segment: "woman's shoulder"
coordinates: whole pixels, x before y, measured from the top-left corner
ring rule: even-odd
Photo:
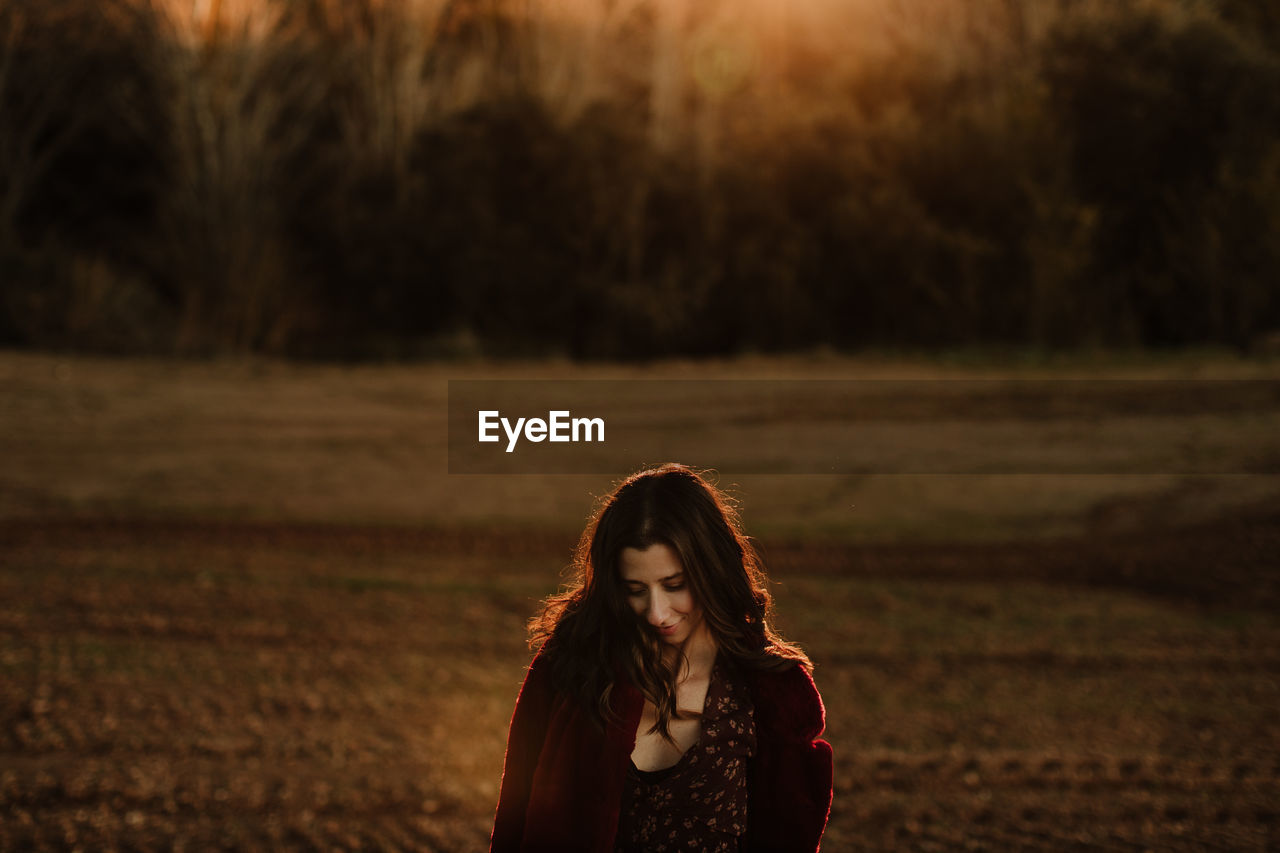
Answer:
[[[760,669],[751,674],[751,690],[758,720],[780,730],[797,734],[807,739],[816,738],[825,729],[825,707],[808,668],[797,661],[781,661],[778,668]]]
[[[550,677],[553,673],[560,674],[567,669],[577,669],[575,663],[579,660],[579,656],[571,653],[560,639],[553,636],[541,644],[535,651],[529,666],[530,672],[536,672],[545,677]]]
[[[552,644],[545,643],[534,651],[533,657],[526,669],[523,689],[547,693],[555,693],[555,686],[558,656]]]
[[[807,666],[799,661],[783,658],[776,658],[774,665],[754,668],[752,679],[755,683],[757,690],[769,696],[799,699],[809,696],[820,702],[814,681]]]
[[[578,695],[576,688],[585,679],[593,679],[598,673],[589,663],[584,666],[578,656],[571,654],[554,637],[541,645],[535,652],[526,672],[526,684],[534,684],[539,689],[563,696]],[[611,670],[600,670],[608,673],[610,683],[619,684],[628,683],[618,667]]]

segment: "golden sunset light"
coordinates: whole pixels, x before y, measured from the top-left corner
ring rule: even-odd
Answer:
[[[1280,11],[1268,0],[0,0],[0,850],[258,850],[655,853],[657,847],[748,853],[1276,849],[1280,823]]]

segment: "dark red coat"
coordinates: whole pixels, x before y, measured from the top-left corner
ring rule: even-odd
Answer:
[[[546,657],[540,653],[531,664],[512,715],[499,802],[490,847],[491,853],[613,853],[625,773],[634,747],[644,700],[639,690],[625,681],[616,682],[609,701],[619,721],[602,732],[579,703],[553,689]],[[826,824],[832,799],[833,762],[830,744],[818,738],[825,726],[825,711],[813,681],[803,668],[796,666],[781,672],[750,672],[745,675],[754,705],[758,749],[748,766],[749,803],[746,853],[815,853]]]

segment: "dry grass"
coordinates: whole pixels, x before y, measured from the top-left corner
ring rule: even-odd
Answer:
[[[256,361],[208,363],[78,359],[9,354],[0,359],[7,409],[0,430],[9,458],[0,476],[0,517],[70,514],[463,525],[507,524],[551,528],[572,536],[591,509],[590,495],[602,493],[623,470],[592,476],[446,476],[446,380],[472,378],[760,378],[1234,378],[1275,377],[1274,366],[1228,360],[1011,368],[837,359],[748,360],[697,366],[680,363],[631,368],[573,367],[565,364],[418,366],[341,368]],[[1210,518],[1266,500],[1278,492],[1275,476],[1119,476],[750,476],[727,464],[723,481],[740,495],[753,533],[858,540],[1041,537],[1144,525],[1155,514],[1180,523]],[[701,417],[728,456],[750,461],[763,446],[810,456],[848,452],[846,433],[818,424],[813,442],[796,441],[793,424],[724,425],[705,407],[696,414],[671,411],[672,422]],[[887,448],[896,440],[922,454],[945,454],[947,402],[927,398],[900,402],[918,411],[902,422],[872,424]],[[1193,413],[1147,421],[1150,430],[1134,430],[1123,417],[1102,422],[1131,453],[1149,452],[1160,429],[1176,439],[1195,418]],[[1000,445],[977,449],[989,454],[1039,453],[1042,433],[1005,422]],[[1253,416],[1240,416],[1222,426],[1225,436],[1255,434],[1258,447],[1236,446],[1233,459],[1263,449],[1273,440]],[[974,450],[962,443],[951,460]]]

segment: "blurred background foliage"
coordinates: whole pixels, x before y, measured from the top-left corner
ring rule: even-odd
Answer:
[[[1275,346],[1280,308],[1280,11],[1254,0],[817,0],[807,3],[586,0],[0,0],[0,345],[120,353],[197,354],[248,352],[319,358],[412,358],[477,354],[625,358],[876,347],[1224,345],[1246,351]]]

